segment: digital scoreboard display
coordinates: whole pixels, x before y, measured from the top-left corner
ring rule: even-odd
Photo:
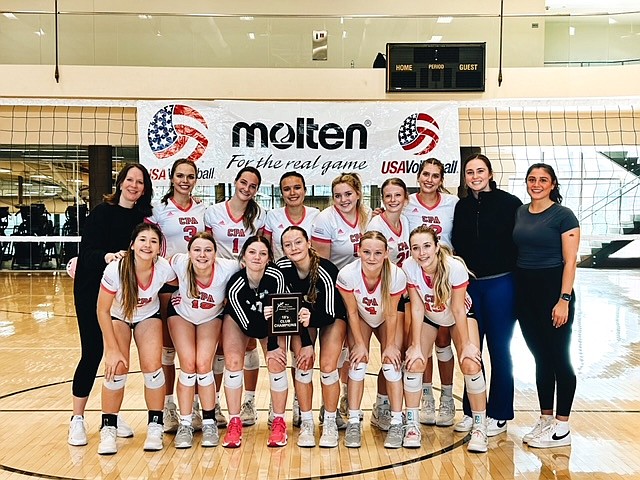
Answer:
[[[438,92],[449,91],[476,92],[485,90],[485,59],[486,43],[387,43],[386,92]]]

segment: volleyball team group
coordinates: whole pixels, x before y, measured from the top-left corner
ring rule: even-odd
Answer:
[[[139,164],[126,164],[117,176],[115,192],[93,209],[86,220],[75,271],[74,294],[82,353],[73,380],[73,410],[67,442],[78,447],[88,443],[84,411],[103,356],[104,366],[99,455],[116,454],[119,437],[132,437],[134,432],[119,413],[127,380],[132,336],[137,346],[148,416],[145,451],[162,450],[164,433],[174,433],[174,448],[191,448],[198,430],[202,447],[241,447],[244,427],[257,423],[256,396],[261,348],[269,377],[270,395],[268,447],[284,447],[289,439],[285,411],[293,383],[293,422],[298,446],[334,448],[340,443],[339,430],[345,447],[358,449],[362,445],[363,423],[362,400],[369,362],[380,366],[370,425],[385,432],[384,448],[420,448],[422,441],[421,423],[470,433],[469,452],[487,452],[490,437],[502,434],[514,416],[514,383],[510,344],[517,320],[535,361],[540,417],[523,439],[530,447],[543,448],[571,445],[569,418],[577,381],[569,355],[575,300],[573,289],[580,232],[575,214],[562,205],[556,173],[548,164],[533,164],[525,174],[529,204],[496,187],[490,160],[480,153],[462,163],[467,195],[460,199],[444,190],[444,164],[433,158],[423,161],[417,176],[419,192],[410,195],[402,179],[388,177],[380,187],[383,207],[373,212],[363,204],[362,184],[357,174],[343,173],[332,181],[332,204],[322,211],[305,205],[305,177],[289,171],[279,179],[284,207],[266,211],[254,201],[262,180],[259,170],[247,166],[238,172],[230,200],[208,206],[192,196],[198,173],[194,162],[178,159],[171,168],[169,192],[152,204],[152,184],[147,170]],[[288,293],[299,297],[299,335],[271,336],[272,295]],[[457,419],[452,390],[456,359],[464,378],[463,416]],[[322,405],[312,405],[315,364],[319,366]],[[437,363],[441,383],[438,409],[432,385],[433,363]],[[485,380],[482,354],[485,344],[491,361],[490,380]],[[229,419],[219,406],[223,384]],[[313,408],[319,409],[320,435],[316,431]],[[371,351],[372,335],[381,347]]]

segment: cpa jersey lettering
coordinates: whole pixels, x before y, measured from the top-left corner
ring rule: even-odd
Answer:
[[[388,223],[383,213],[372,218],[367,227],[367,231],[377,231],[381,233],[387,238],[389,253],[389,258],[391,262],[401,267],[404,260],[410,256],[409,239],[409,235],[410,231],[408,221],[404,215],[400,215],[400,229],[397,231]]]
[[[138,281],[138,304],[131,319],[124,318],[124,313],[122,305],[122,287],[119,272],[119,267],[121,260],[117,260],[110,263],[106,266],[101,282],[101,288],[115,296],[111,309],[111,317],[123,320],[133,324],[153,316],[159,311],[160,305],[158,293],[164,284],[175,279],[176,276],[168,261],[160,256],[154,263],[151,278],[147,285],[141,285]]]
[[[281,244],[282,232],[288,227],[293,225],[301,227],[306,231],[309,238],[311,238],[313,222],[320,211],[316,208],[310,207],[304,207],[305,212],[302,220],[298,223],[293,222],[288,215],[285,207],[267,211],[264,229],[265,233],[271,234],[271,242],[275,260],[281,259],[284,255]]]
[[[443,308],[435,307],[433,285],[431,277],[425,274],[421,267],[413,258],[409,258],[404,263],[403,270],[405,271],[407,279],[407,287],[416,289],[424,303],[426,317],[433,322],[439,325],[447,327],[455,324],[455,319],[450,308],[451,298]],[[469,275],[464,265],[458,260],[454,258],[448,257],[447,260],[449,264],[449,280],[453,289],[466,287],[468,285]],[[471,298],[467,292],[465,295],[465,306],[467,313],[471,306]]]
[[[362,270],[361,260],[359,259],[340,270],[337,280],[337,285],[340,290],[354,294],[357,303],[359,316],[372,328],[376,328],[381,325],[384,321],[382,314],[382,301],[381,278],[371,291],[367,286]],[[401,295],[406,291],[406,277],[402,269],[391,263],[391,273],[390,292],[392,296]]]
[[[205,229],[204,218],[206,207],[203,203],[197,203],[192,200],[189,208],[183,209],[179,206],[170,197],[166,205],[160,201],[153,203],[153,214],[145,220],[146,222],[156,224],[162,232],[165,238],[162,254],[165,258],[169,258],[177,253],[185,253],[187,250],[187,245],[191,238]]]
[[[204,222],[207,230],[210,230],[217,243],[217,257],[237,260],[241,249],[245,241],[249,236],[257,234],[258,230],[263,228],[266,215],[264,209],[260,208],[257,216],[254,220],[254,230],[245,228],[243,224],[243,216],[237,219],[232,217],[228,206],[228,202],[221,202],[208,207],[205,213]]]
[[[315,220],[312,232],[312,240],[331,244],[331,254],[329,260],[340,269],[353,262],[357,259],[358,250],[361,233],[359,226],[359,216],[354,224],[349,223],[342,215],[335,206],[330,206],[318,214]]]
[[[197,299],[190,297],[187,273],[189,258],[187,254],[177,254],[171,258],[170,263],[179,281],[179,289],[172,294],[171,302],[177,313],[186,320],[196,325],[210,321],[222,313],[223,309],[227,283],[231,276],[239,270],[240,266],[236,260],[216,258],[211,277],[207,285],[196,281],[200,295]]]
[[[417,193],[409,195],[409,204],[404,209],[403,213],[408,219],[410,231],[421,225],[425,225],[433,228],[436,232],[443,243],[451,247],[451,238],[455,206],[459,199],[456,196],[440,192],[438,201],[435,205],[430,207],[424,204],[420,199]]]

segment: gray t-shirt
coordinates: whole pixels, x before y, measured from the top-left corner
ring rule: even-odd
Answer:
[[[578,220],[570,209],[559,204],[555,204],[540,213],[534,214],[529,212],[529,203],[519,207],[516,213],[515,226],[513,232],[513,239],[518,249],[517,266],[526,269],[537,269],[557,267],[563,264],[561,234],[580,226]]]

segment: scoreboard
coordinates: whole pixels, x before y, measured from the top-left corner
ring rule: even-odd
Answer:
[[[476,92],[485,90],[485,69],[486,43],[387,43],[386,92],[438,92],[449,91]]]

